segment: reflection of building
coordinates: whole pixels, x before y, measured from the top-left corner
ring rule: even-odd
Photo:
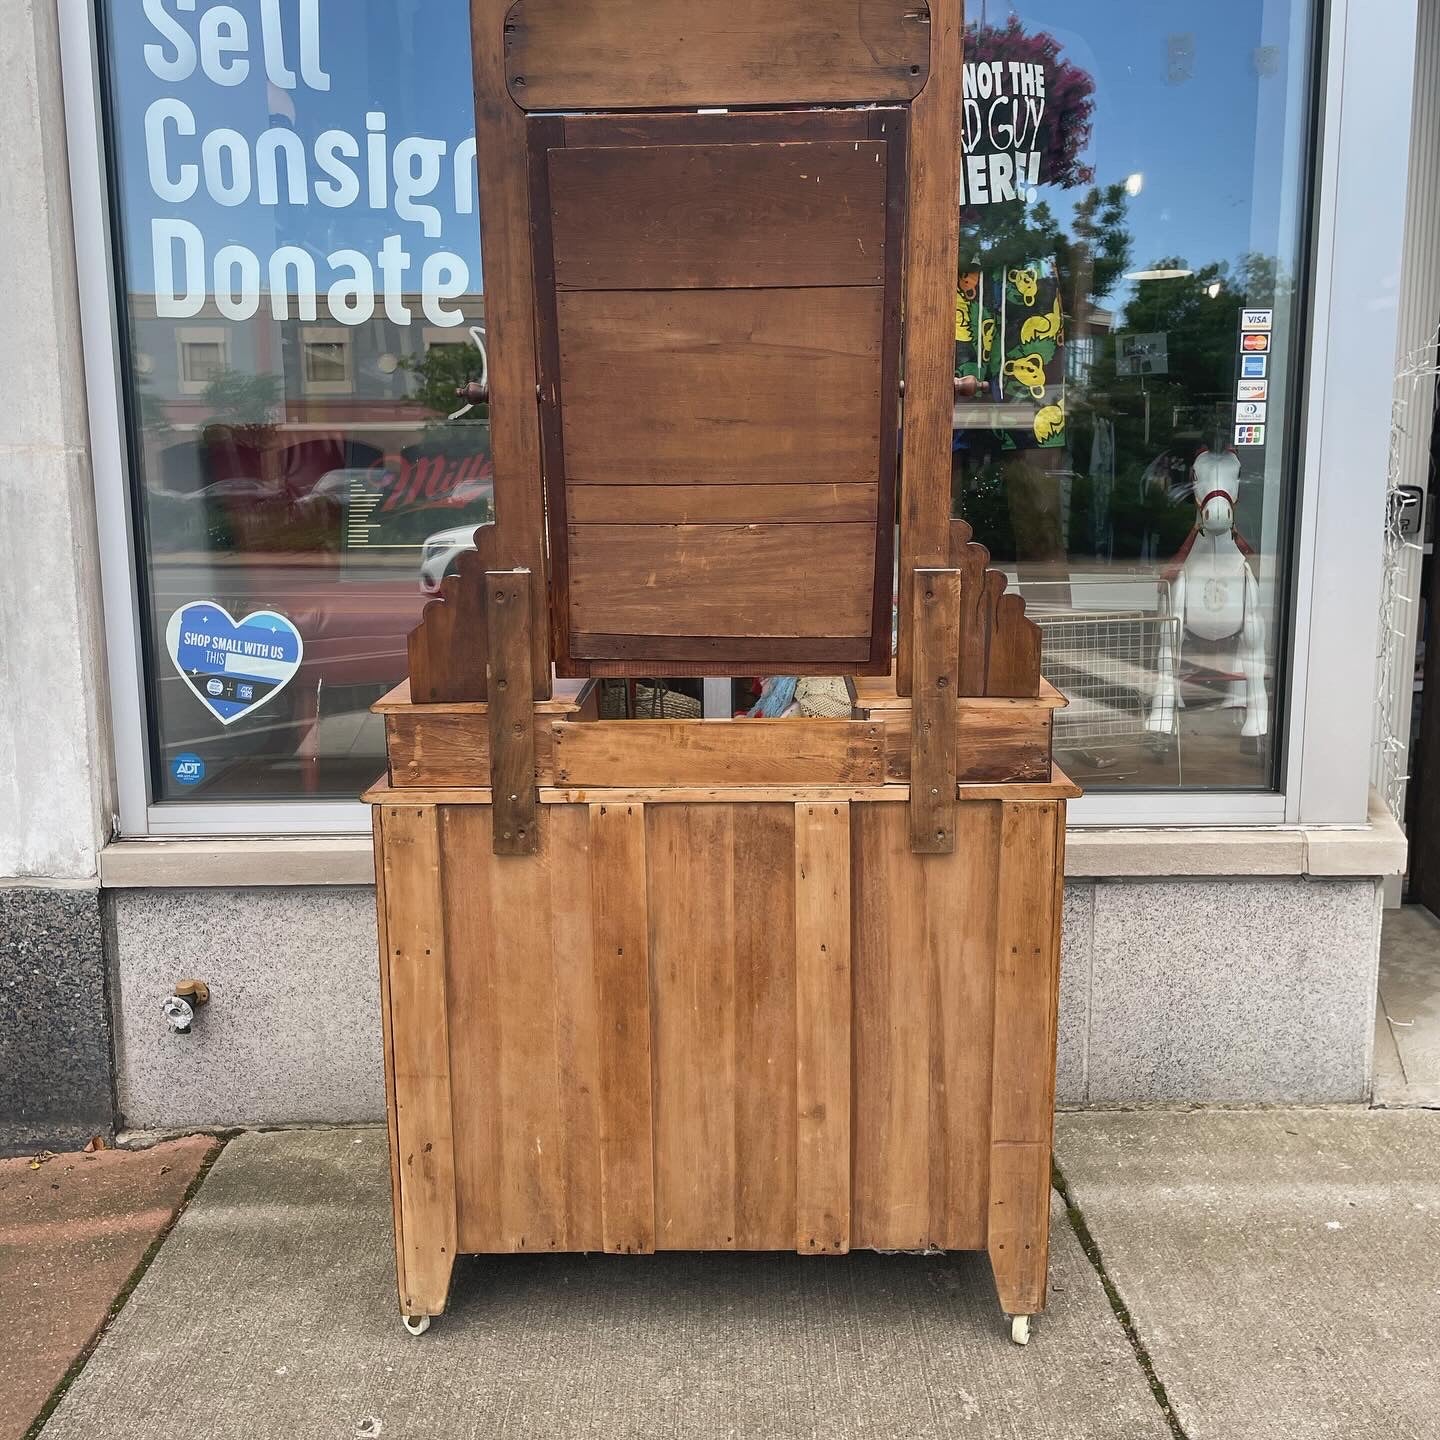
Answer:
[[[468,327],[484,324],[484,298],[476,293],[455,301],[466,317],[467,325],[446,329],[423,324],[418,294],[402,297],[413,318],[409,325],[397,325],[379,315],[362,325],[339,324],[329,313],[324,295],[316,297],[317,320],[273,319],[266,301],[255,318],[239,322],[225,319],[211,299],[196,316],[180,320],[156,316],[154,296],[135,293],[128,297],[131,354],[142,405],[147,457],[160,458],[170,431],[186,433],[214,423],[253,423],[267,417],[290,435],[373,432],[382,437],[419,433],[437,415],[418,402],[417,365],[435,348],[475,349]],[[151,470],[151,485],[184,491],[184,476],[170,476],[163,461]],[[212,388],[228,376],[244,377],[244,385]]]

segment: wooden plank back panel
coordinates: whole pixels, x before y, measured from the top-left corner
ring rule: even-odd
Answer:
[[[1001,805],[978,801],[957,806],[955,853],[921,856],[911,854],[908,809],[903,803],[853,805],[853,826],[854,1198],[852,1245],[879,1248],[975,1248],[985,1243],[991,1098],[989,1029],[993,1003],[996,855]]]
[[[734,891],[735,1113],[735,1241],[737,1249],[789,1249],[796,1235],[796,1192],[790,1181],[797,1166],[797,1084],[796,1031],[797,1026],[795,820],[792,807],[780,803],[734,806]]]
[[[655,1246],[653,1179],[649,975],[644,809],[641,805],[594,804],[589,807],[590,879],[593,914],[597,1031],[603,1039],[599,1055],[601,1205],[604,1250],[616,1253],[651,1253]]]
[[[792,0],[780,8],[763,0],[625,0],[515,0],[505,18],[506,79],[516,105],[532,110],[598,110],[902,100],[920,93],[929,70],[929,12],[924,0],[857,0],[839,7],[831,0]]]
[[[442,854],[435,806],[383,806],[385,927],[391,1023],[391,1048],[399,1186],[398,1242],[402,1251],[400,1274],[401,1306],[406,1314],[438,1314],[444,1311],[458,1243],[456,1157],[452,1120],[452,1078],[448,1041],[447,955],[442,906]]]
[[[797,718],[788,720],[708,721],[664,720],[557,723],[552,726],[556,783],[570,788],[731,785],[742,774],[749,785],[872,785],[884,783],[884,726],[879,722]]]
[[[617,117],[533,117],[529,124],[546,484],[556,593],[555,639],[561,673],[715,673],[796,668],[805,673],[888,668],[905,202],[906,116],[900,108],[863,112]]]
[[[996,966],[994,1135],[997,1142],[1049,1142],[1053,1117],[1059,924],[1054,869],[1063,804],[1048,801],[1007,803],[1000,845]]]
[[[649,147],[573,147],[552,151],[548,167],[556,285],[561,289],[632,289],[881,285],[885,279],[885,145],[872,141],[829,140],[783,144],[696,144]]]
[[[880,490],[876,483],[814,483],[786,484],[676,484],[672,485],[574,484],[568,488],[568,517],[572,524],[746,524],[762,514],[767,525],[794,523],[851,522],[874,527]]]
[[[399,1143],[397,1129],[397,1098],[395,1082],[390,981],[390,952],[387,933],[388,920],[385,883],[384,842],[382,824],[383,808],[376,804],[372,809],[372,827],[375,861],[375,880],[381,1007],[383,1062],[387,1102],[387,1121],[397,1285],[402,1309],[407,1304],[404,1281],[406,1254],[404,1242]]]
[[[650,939],[656,1231],[656,1249],[724,1249],[736,1247],[734,885],[734,813],[731,806],[651,806],[647,812],[647,886],[651,898]]]
[[[882,293],[878,286],[828,289],[562,292],[556,296],[564,442],[564,473],[568,484],[875,483],[880,434],[880,359],[882,339]]]
[[[730,637],[737,641],[767,637],[868,637],[870,630],[875,537],[873,526],[854,523],[800,523],[796,524],[626,525],[573,525],[569,526],[570,622],[574,633]]]
[[[842,803],[796,805],[794,860],[795,910],[794,941],[796,1033],[795,1050],[797,1146],[795,1200],[795,1249],[804,1254],[846,1253],[850,1247],[851,1199],[851,938],[850,805]]]
[[[544,806],[539,814],[539,853],[520,862],[492,854],[490,807],[458,805],[444,809],[446,850],[465,868],[445,889],[448,975],[467,1043],[454,1052],[454,1091],[462,1244],[466,1250],[496,1252],[602,1248],[599,1050],[588,851],[588,811],[586,806]]]
[[[792,805],[672,805],[647,808],[647,879],[650,901],[652,1050],[654,1083],[656,1249],[792,1248],[795,1241],[796,1028],[794,834]]]

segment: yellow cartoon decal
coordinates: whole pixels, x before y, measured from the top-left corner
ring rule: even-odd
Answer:
[[[1008,279],[1026,305],[1033,307],[1038,296],[1039,272],[1035,267],[1015,269],[1008,272]]]
[[[970,302],[964,298],[962,294],[957,293],[955,303],[955,338],[957,342],[973,342],[972,309]]]
[[[1058,343],[1062,340],[1063,320],[1058,291],[1052,309],[1046,314],[1034,317],[1025,321],[1021,330],[1021,343],[1028,344],[1037,340],[1050,340]]]
[[[1053,439],[1062,433],[1065,427],[1065,412],[1063,404],[1053,404],[1040,409],[1036,414],[1033,424],[1033,428],[1036,439],[1042,443]]]
[[[1043,399],[1045,394],[1045,373],[1043,361],[1036,355],[1023,355],[1006,361],[1003,368],[1005,375],[1013,378],[1029,390],[1033,398],[1037,400]]]
[[[992,318],[987,318],[982,321],[981,330],[981,357],[982,363],[988,363],[994,344],[996,333],[996,321]]]
[[[977,269],[961,273],[959,284],[959,292],[968,300],[972,301],[978,298],[981,275]]]

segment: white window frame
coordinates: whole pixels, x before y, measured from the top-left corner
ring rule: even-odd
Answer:
[[[311,326],[307,325],[300,330],[301,353],[300,357],[302,389],[305,394],[319,396],[349,396],[355,394],[355,371],[353,337],[344,326]],[[308,347],[314,343],[340,345],[344,364],[344,378],[334,381],[318,381],[310,379],[308,361]]]
[[[1102,826],[1365,825],[1367,817],[1385,490],[1403,231],[1408,155],[1396,138],[1409,135],[1417,0],[1379,5],[1330,0],[1319,13],[1325,36],[1318,131],[1321,159],[1312,198],[1308,351],[1299,438],[1302,449],[1293,543],[1292,614],[1279,792],[1101,792],[1071,804],[1072,824]],[[121,831],[126,837],[344,834],[368,831],[368,809],[357,801],[156,803],[151,795],[140,632],[108,196],[99,95],[97,21],[89,0],[59,0],[62,61],[93,465],[97,501]]]
[[[221,369],[228,368],[230,360],[230,334],[224,327],[180,327],[176,329],[177,387],[179,393],[189,395],[203,395],[211,384],[211,380],[193,380],[187,377],[186,347],[191,344],[219,345]]]

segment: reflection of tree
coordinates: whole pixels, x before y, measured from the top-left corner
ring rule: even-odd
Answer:
[[[280,416],[280,401],[283,388],[281,378],[273,373],[250,373],[227,369],[219,369],[204,388],[204,400],[211,413],[212,423],[225,424],[238,429],[272,429]]]
[[[476,405],[455,421],[447,418],[463,404],[457,397],[457,390],[480,376],[481,362],[478,350],[468,344],[432,344],[421,357],[405,356],[399,366],[415,377],[416,389],[407,401],[427,411],[425,427],[428,435],[436,434],[461,439],[471,447],[483,442],[484,435],[488,434],[489,412],[487,405]]]

